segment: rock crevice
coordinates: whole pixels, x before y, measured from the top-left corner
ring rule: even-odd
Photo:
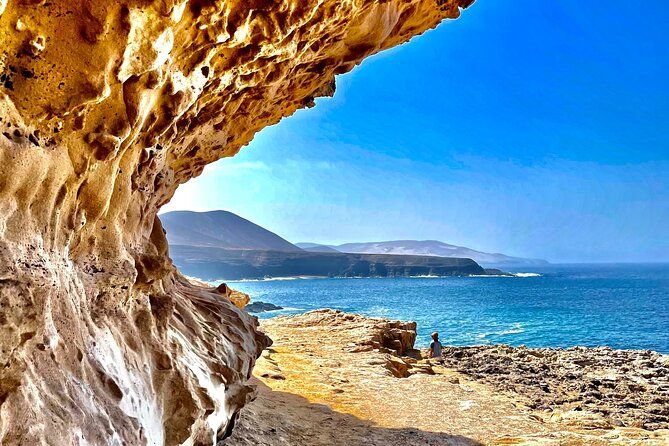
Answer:
[[[311,1],[129,1],[125,2],[0,0],[0,373],[0,443],[11,444],[210,444],[228,432],[236,413],[253,395],[246,383],[257,356],[269,340],[256,330],[257,321],[233,304],[230,293],[199,286],[183,278],[172,265],[157,211],[171,198],[178,185],[201,173],[206,164],[238,152],[258,131],[303,107],[312,106],[317,96],[334,94],[334,75],[348,71],[368,55],[403,42],[446,19],[456,17],[469,0]]]

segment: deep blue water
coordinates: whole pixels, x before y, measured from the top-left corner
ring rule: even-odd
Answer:
[[[526,268],[522,271],[540,273],[539,277],[374,278],[368,279],[304,279],[249,282],[230,282],[235,288],[250,294],[252,299],[273,303],[291,309],[262,314],[263,318],[327,307],[368,315],[418,321],[418,346],[427,345],[431,331],[439,331],[442,342],[454,345],[470,345],[498,343],[536,347],[566,347],[576,345],[594,346],[605,345],[615,348],[648,349],[669,353],[669,264],[566,265]]]

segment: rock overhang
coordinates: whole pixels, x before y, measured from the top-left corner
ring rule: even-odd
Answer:
[[[1,360],[4,365],[0,390],[3,443],[68,444],[82,440],[92,444],[181,444],[207,443],[226,433],[235,413],[253,394],[246,384],[256,357],[268,341],[256,328],[257,322],[217,291],[189,283],[173,267],[157,212],[172,196],[178,185],[201,173],[206,164],[238,152],[261,129],[312,104],[316,96],[334,94],[334,76],[350,70],[365,57],[403,42],[446,19],[457,17],[470,0],[242,1],[193,0],[189,1],[70,2],[63,0],[0,0],[0,246]]]

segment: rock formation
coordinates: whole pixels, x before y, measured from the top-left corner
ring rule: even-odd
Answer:
[[[274,311],[281,310],[284,308],[283,307],[275,305],[274,304],[260,301],[254,301],[244,307],[249,313],[258,313]]]
[[[600,427],[609,428],[616,426],[636,427],[651,431],[669,429],[669,356],[646,350],[615,350],[608,347],[591,348],[575,347],[564,349],[513,347],[502,345],[467,347],[448,347],[444,349],[444,357],[447,365],[476,379],[486,381],[498,389],[519,395],[525,405],[531,408],[558,414],[567,423],[575,411],[592,414]]]
[[[261,0],[108,1],[0,0],[0,275],[0,444],[211,444],[231,431],[236,412],[250,399],[252,390],[246,384],[256,358],[268,340],[256,331],[256,321],[215,290],[197,286],[180,276],[169,260],[167,244],[156,212],[171,198],[178,185],[201,173],[205,164],[236,153],[259,130],[334,92],[334,75],[348,71],[368,55],[403,42],[449,17],[454,19],[472,0],[288,0],[280,2]]]
[[[261,320],[261,327],[275,342],[263,352],[254,370],[258,385],[259,398],[243,408],[232,436],[221,442],[219,446],[367,445],[372,446],[469,446],[494,445],[665,446],[669,444],[667,411],[669,407],[669,356],[652,352],[603,348],[535,349],[505,346],[445,347],[445,366],[434,360],[427,360],[427,349],[417,352],[411,348],[416,335],[416,323],[367,317],[330,310],[317,310],[290,317],[278,317]]]

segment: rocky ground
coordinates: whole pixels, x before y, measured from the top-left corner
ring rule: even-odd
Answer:
[[[274,339],[274,345],[264,353],[256,368],[258,398],[241,412],[234,434],[223,445],[464,445],[531,445],[669,445],[669,432],[666,425],[668,357],[653,353],[602,349],[536,350],[501,346],[447,349],[446,364],[441,366],[422,358],[425,353],[413,350],[416,324],[369,318],[328,310],[320,310],[297,316],[263,320],[262,328]]]
[[[650,430],[669,429],[669,356],[650,351],[630,350],[615,350],[608,348],[530,349],[500,345],[465,348],[447,348],[444,353],[446,365],[476,379],[492,384],[494,388],[514,394],[528,407],[541,410],[548,414],[557,411],[590,412],[599,416],[598,424],[605,427],[620,426],[640,427]]]

